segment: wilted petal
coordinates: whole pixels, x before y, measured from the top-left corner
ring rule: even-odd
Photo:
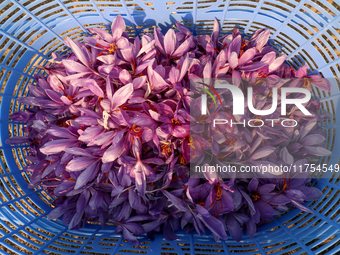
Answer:
[[[20,122],[29,120],[34,114],[32,113],[30,113],[22,111],[19,111],[14,113],[9,116],[11,120],[12,119],[14,121]]]

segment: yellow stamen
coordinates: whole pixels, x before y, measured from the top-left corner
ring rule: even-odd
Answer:
[[[257,194],[255,194],[251,196],[253,201],[258,201],[256,200],[260,199],[260,196]]]
[[[180,122],[179,121],[175,121],[175,119],[173,117],[171,120],[173,124],[178,125],[180,125]]]
[[[283,190],[284,192],[287,187],[287,181],[284,179],[282,179],[280,180],[284,182],[284,186],[282,190]]]
[[[216,200],[220,200],[222,195],[222,188],[218,185],[217,187]]]
[[[262,120],[261,117],[257,117],[255,118],[259,120],[256,120],[253,122],[255,123],[259,122],[262,123],[262,121],[259,121]]]
[[[194,149],[196,149],[193,144],[194,142],[194,140],[190,135],[189,140],[188,146],[189,145]]]
[[[113,44],[110,44],[110,48],[108,49],[109,53],[112,53],[118,49],[117,45],[115,43],[111,43]]]
[[[141,130],[139,126],[138,128],[135,124],[132,126],[132,130],[137,133],[139,133]]]
[[[307,88],[307,90],[310,86],[310,81],[308,79],[304,79],[304,81],[303,88]]]
[[[206,121],[210,116],[208,115],[201,115],[199,118],[199,123],[205,123]]]
[[[171,142],[169,142],[165,141],[161,146],[162,150],[162,154],[167,158],[169,157],[169,153],[171,152]]]
[[[180,164],[186,165],[187,163],[182,154],[179,154],[180,162]]]

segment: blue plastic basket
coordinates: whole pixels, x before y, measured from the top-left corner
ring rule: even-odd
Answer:
[[[249,1],[227,0],[209,0],[205,1],[189,0],[114,0],[108,1],[86,0],[75,1],[53,0],[44,1],[38,0],[0,0],[0,79],[1,83],[0,100],[0,153],[2,158],[0,168],[0,254],[131,254],[136,253],[159,254],[228,254],[236,252],[240,254],[340,254],[340,239],[339,235],[340,207],[339,203],[340,195],[339,173],[335,173],[327,179],[316,175],[312,183],[322,190],[324,194],[320,200],[310,203],[309,207],[315,214],[304,213],[298,210],[291,210],[260,229],[254,240],[246,236],[241,243],[230,240],[215,243],[211,235],[201,237],[195,234],[178,233],[179,239],[175,241],[167,241],[159,234],[153,242],[144,236],[140,237],[141,247],[137,249],[113,232],[114,226],[108,224],[103,231],[98,224],[90,223],[82,231],[71,231],[59,221],[49,221],[45,218],[51,209],[53,199],[40,188],[32,190],[27,189],[28,175],[21,170],[26,164],[24,158],[25,146],[10,147],[4,143],[10,136],[23,135],[23,126],[9,121],[8,115],[25,107],[16,101],[17,96],[27,95],[28,84],[33,82],[33,75],[41,72],[36,66],[45,64],[52,52],[66,52],[70,50],[62,43],[65,37],[82,40],[90,27],[100,27],[110,30],[110,24],[116,15],[121,14],[125,20],[131,36],[141,35],[145,32],[152,32],[152,26],[159,26],[164,32],[177,21],[182,22],[196,34],[211,33],[214,16],[219,20],[224,33],[228,33],[236,24],[244,34],[250,34],[257,29],[265,27],[271,29],[271,38],[288,57],[289,63],[296,67],[306,63],[312,71],[317,70],[326,78],[340,76],[340,0],[253,0]],[[329,113],[332,117],[321,125],[327,134],[327,148],[334,152],[330,157],[319,159],[322,163],[334,164],[339,163],[340,143],[336,140],[340,132],[340,105],[339,81],[334,79],[332,93],[324,93],[313,88],[314,96],[322,101],[322,113]]]

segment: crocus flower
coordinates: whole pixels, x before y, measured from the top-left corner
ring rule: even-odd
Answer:
[[[128,38],[124,37],[126,36],[125,28],[126,29],[125,23],[121,15],[117,15],[113,22],[111,26],[112,36],[104,30],[97,28],[93,28],[89,29],[90,32],[97,35],[97,38],[89,37],[86,38],[85,41],[86,44],[101,51],[99,54],[100,57],[104,52],[110,54],[115,53],[119,49],[124,49],[128,46],[129,42],[128,43]]]
[[[295,77],[298,78],[300,78],[290,85],[294,87],[296,86],[300,86],[301,84],[299,83],[303,83],[302,86],[304,88],[311,90],[311,84],[315,85],[318,88],[322,90],[327,92],[331,91],[331,87],[330,83],[319,75],[315,74],[311,75],[307,75],[307,67],[308,66],[304,65],[295,72]],[[295,84],[298,83],[300,84]]]
[[[134,140],[132,147],[132,151],[134,158],[126,156],[123,156],[121,159],[122,163],[129,164],[133,165],[132,170],[131,168],[130,176],[135,179],[136,186],[139,193],[142,197],[145,193],[146,187],[146,180],[147,176],[154,175],[153,169],[148,165],[151,164],[161,165],[165,162],[164,161],[158,158],[153,158],[143,159],[141,158],[142,154],[142,145],[140,139],[135,137]]]

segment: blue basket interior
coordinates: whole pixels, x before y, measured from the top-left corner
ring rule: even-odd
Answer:
[[[215,243],[211,235],[199,236],[195,234],[178,233],[179,239],[175,241],[167,241],[159,234],[153,242],[144,236],[140,236],[141,247],[137,249],[113,232],[114,226],[108,224],[103,231],[99,225],[89,222],[87,228],[80,231],[70,231],[58,221],[48,221],[46,217],[50,210],[53,199],[39,187],[33,190],[27,189],[28,175],[21,170],[26,164],[24,157],[26,153],[24,145],[11,147],[4,143],[10,136],[23,135],[23,125],[11,122],[8,116],[12,113],[25,108],[15,99],[28,93],[28,85],[34,81],[33,75],[42,72],[35,66],[46,64],[52,52],[66,53],[69,49],[62,43],[64,38],[69,37],[81,41],[87,34],[87,28],[98,27],[110,30],[110,24],[117,14],[124,16],[130,36],[135,36],[154,31],[152,26],[157,26],[164,32],[178,21],[186,25],[197,35],[211,32],[214,18],[218,19],[222,28],[222,33],[229,33],[235,25],[246,35],[250,35],[259,28],[269,28],[271,32],[271,42],[276,45],[281,52],[289,56],[288,61],[291,65],[298,67],[305,63],[313,71],[318,71],[326,78],[332,78],[332,92],[324,93],[313,87],[313,95],[322,102],[321,112],[330,114],[331,118],[319,125],[327,134],[327,148],[334,152],[330,157],[315,159],[322,163],[339,164],[340,144],[335,137],[340,131],[340,125],[335,122],[340,120],[339,102],[340,46],[340,4],[338,0],[299,0],[251,0],[209,0],[205,1],[189,0],[158,1],[148,0],[128,0],[100,1],[94,0],[74,1],[52,0],[48,1],[32,0],[0,1],[0,125],[1,129],[0,140],[0,254],[130,254],[137,253],[160,254],[228,254],[232,253],[247,254],[340,254],[340,240],[339,236],[340,206],[338,202],[340,190],[339,173],[316,174],[311,185],[315,185],[325,193],[320,200],[309,203],[309,207],[315,214],[304,213],[298,210],[291,210],[260,229],[254,240],[245,235],[243,241],[239,243],[232,240],[222,241]]]

